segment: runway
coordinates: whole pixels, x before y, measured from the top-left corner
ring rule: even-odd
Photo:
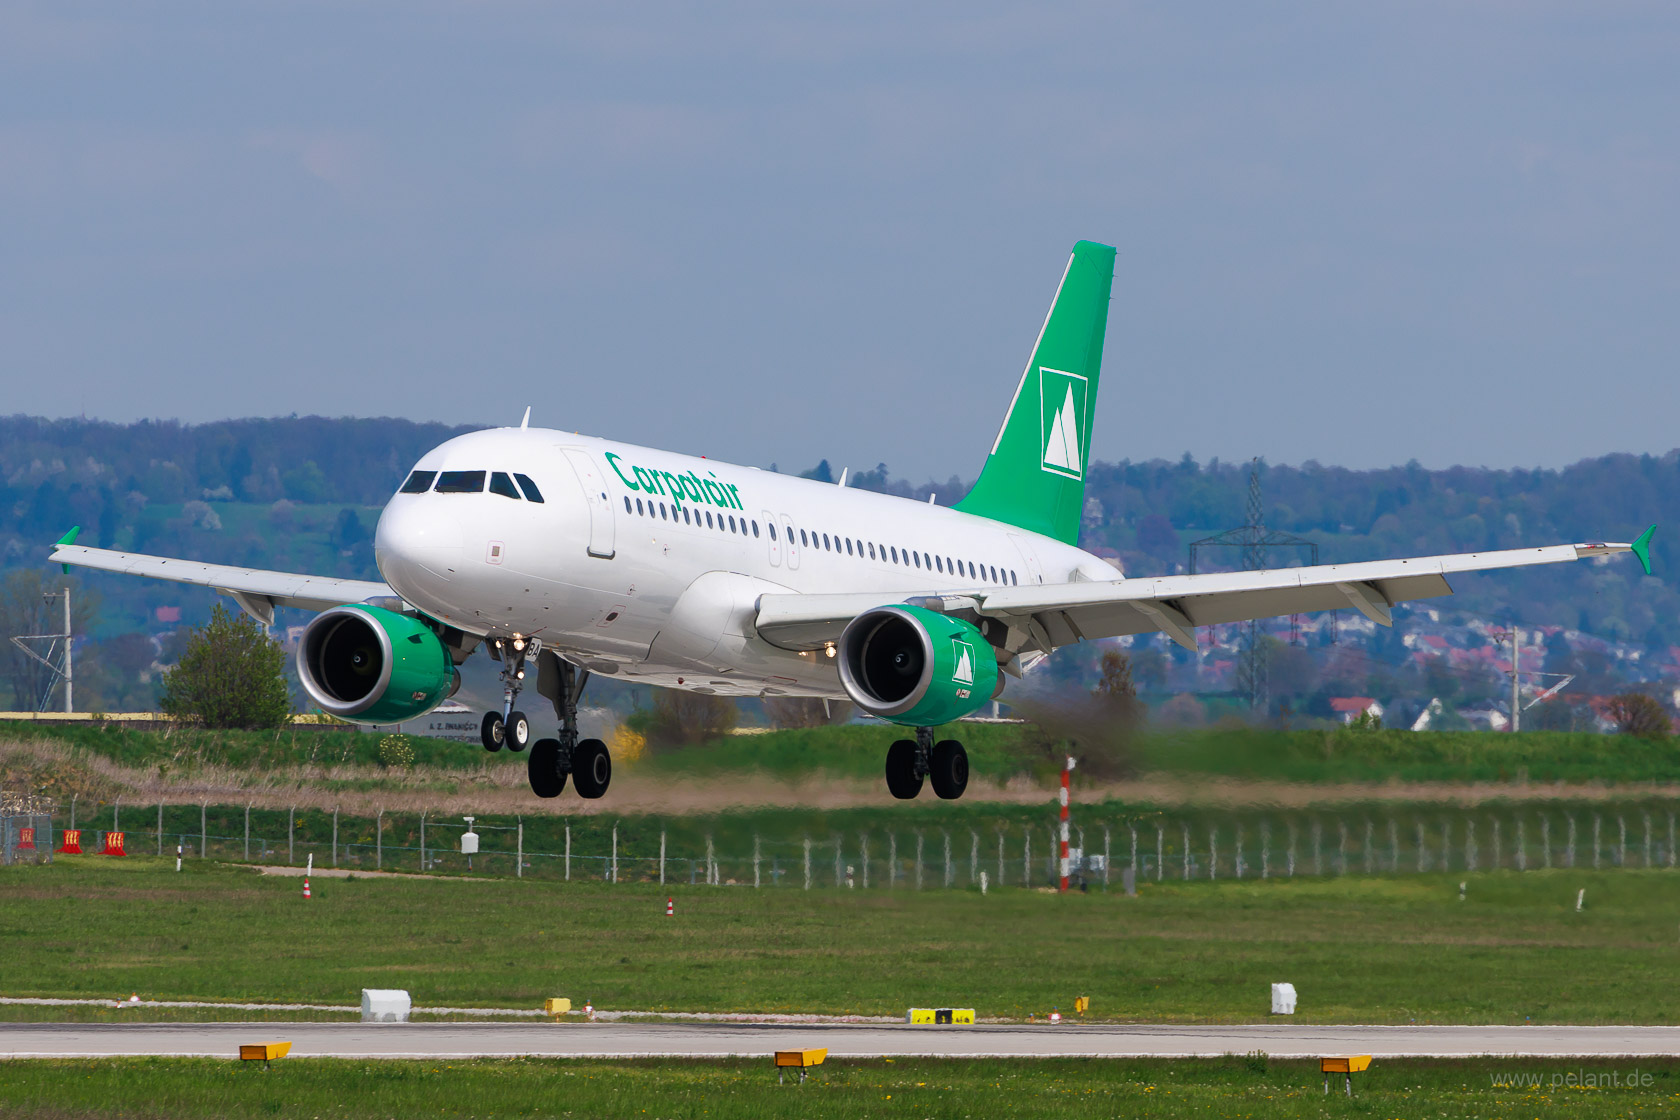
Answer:
[[[625,1023],[469,1023],[369,1024],[271,1022],[267,1023],[74,1024],[0,1023],[0,1058],[37,1058],[144,1056],[235,1057],[239,1044],[289,1039],[294,1057],[463,1059],[482,1057],[765,1057],[778,1048],[827,1047],[832,1058],[919,1057],[1200,1057],[1263,1051],[1277,1058],[1353,1054],[1393,1057],[1531,1056],[1538,1057],[1652,1057],[1680,1055],[1680,1026],[1357,1026],[1289,1024],[1178,1026],[1072,1024],[1025,1026],[924,1027],[838,1024],[804,1025]]]

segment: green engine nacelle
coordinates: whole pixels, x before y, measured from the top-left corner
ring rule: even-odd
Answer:
[[[937,726],[978,710],[995,695],[1000,677],[993,648],[973,624],[920,607],[893,605],[868,610],[850,621],[838,643],[839,672],[849,696],[865,711],[892,722],[910,726]]]
[[[399,723],[432,710],[452,693],[459,679],[450,655],[440,638],[420,618],[373,606],[356,604],[330,608],[308,623],[298,647],[297,666],[303,687],[324,712],[361,723]]]

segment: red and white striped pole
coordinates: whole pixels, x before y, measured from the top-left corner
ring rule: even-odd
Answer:
[[[1061,773],[1060,804],[1060,879],[1059,888],[1061,892],[1067,892],[1069,884],[1069,818],[1070,774],[1075,765],[1075,758],[1067,755],[1064,769]]]

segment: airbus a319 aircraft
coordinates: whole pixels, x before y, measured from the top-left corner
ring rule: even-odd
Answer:
[[[1036,659],[1070,643],[1156,631],[1194,651],[1197,626],[1349,607],[1386,626],[1395,603],[1451,593],[1449,574],[1634,553],[1649,572],[1650,529],[1633,544],[1590,543],[1263,571],[1124,579],[1109,563],[1076,547],[1115,257],[1112,246],[1078,242],[973,491],[949,509],[733,464],[524,425],[454,437],[423,456],[382,511],[374,542],[382,584],[207,564],[75,545],[74,529],[52,550],[52,561],[202,585],[226,594],[267,626],[277,605],[320,611],[303,632],[296,661],[303,688],[322,710],[351,721],[392,724],[426,714],[460,687],[459,666],[481,647],[502,666],[503,706],[482,721],[485,748],[524,750],[531,733],[517,700],[530,680],[559,716],[560,736],[531,743],[527,775],[536,796],[557,797],[570,777],[581,797],[600,798],[610,786],[612,761],[602,741],[578,738],[578,699],[592,674],[726,696],[847,698],[869,714],[911,730],[886,748],[886,784],[895,798],[915,798],[927,781],[940,798],[961,797],[969,775],[960,741],[934,741],[934,729],[983,708]]]

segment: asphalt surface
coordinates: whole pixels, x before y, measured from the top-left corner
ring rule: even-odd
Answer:
[[[291,1040],[293,1057],[385,1058],[562,1057],[710,1057],[767,1056],[776,1049],[827,1047],[832,1057],[1196,1057],[1264,1051],[1273,1057],[1317,1057],[1327,1055],[1436,1056],[1642,1057],[1680,1055],[1680,1026],[1347,1026],[1274,1023],[1230,1026],[1151,1026],[1083,1024],[950,1027],[859,1025],[564,1023],[345,1024],[341,1023],[0,1024],[0,1057],[235,1056],[240,1043]]]

